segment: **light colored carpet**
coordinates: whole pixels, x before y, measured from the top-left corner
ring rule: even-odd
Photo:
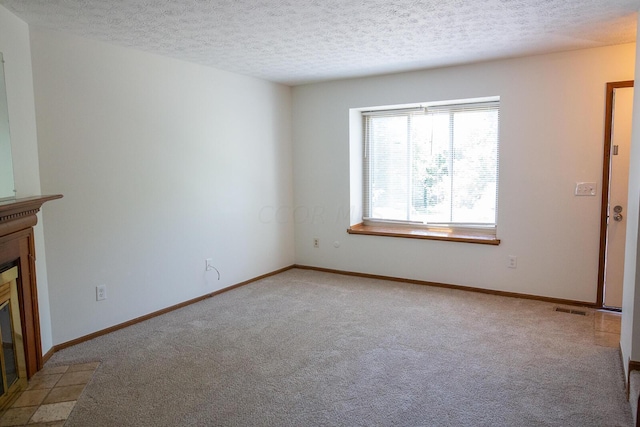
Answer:
[[[553,304],[295,269],[56,353],[46,366],[95,361],[102,362],[65,425],[70,426],[534,426],[629,426],[631,421],[618,350],[594,345],[592,317],[553,312]]]

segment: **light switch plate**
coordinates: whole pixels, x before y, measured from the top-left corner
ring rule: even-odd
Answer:
[[[595,182],[577,182],[575,189],[575,196],[596,196],[597,185]]]

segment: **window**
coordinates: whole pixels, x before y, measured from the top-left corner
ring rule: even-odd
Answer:
[[[462,230],[495,235],[497,202],[499,127],[499,99],[493,98],[454,103],[368,111],[362,111],[364,140],[363,219],[364,225],[402,225],[430,229]]]

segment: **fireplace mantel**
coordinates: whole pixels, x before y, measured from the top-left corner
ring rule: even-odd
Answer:
[[[61,198],[64,196],[58,195],[35,196],[31,197],[7,200],[0,202],[0,237],[23,228],[31,227],[37,223],[35,216],[45,202]],[[22,225],[27,223],[33,222],[34,223],[22,228]],[[25,219],[31,219],[28,221]]]
[[[0,269],[17,265],[19,270],[18,285],[18,291],[20,303],[20,310],[27,368],[27,376],[30,377],[42,368],[43,360],[41,343],[35,263],[35,248],[33,228],[37,223],[37,214],[45,202],[61,198],[63,195],[47,195],[0,201]]]

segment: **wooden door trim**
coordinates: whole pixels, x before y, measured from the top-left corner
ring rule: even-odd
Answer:
[[[609,195],[609,185],[611,148],[612,128],[614,93],[616,88],[625,88],[634,87],[634,80],[610,82],[606,83],[606,98],[605,121],[604,144],[603,172],[602,181],[601,219],[600,222],[600,241],[597,292],[596,306],[601,309],[604,305],[604,290],[606,245]]]

